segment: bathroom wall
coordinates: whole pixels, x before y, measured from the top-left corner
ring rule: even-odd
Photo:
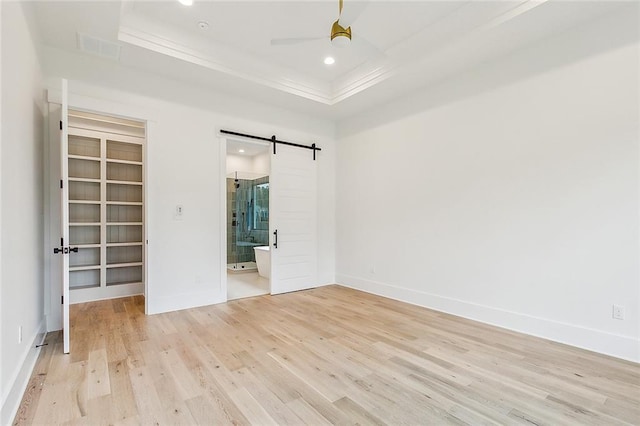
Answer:
[[[255,257],[252,245],[238,246],[238,241],[243,242],[254,243],[260,245],[269,245],[268,222],[259,224],[254,224],[253,227],[263,228],[261,229],[252,229],[251,231],[239,230],[238,227],[242,227],[246,229],[246,222],[248,213],[246,207],[253,193],[252,188],[256,185],[268,183],[270,178],[266,176],[255,180],[242,179],[238,179],[239,188],[235,189],[235,179],[231,178],[227,178],[226,182],[227,194],[227,216],[226,220],[227,238],[227,263],[251,262],[255,261]],[[268,206],[269,202],[268,193],[260,192],[260,196],[253,201],[258,205]],[[242,219],[242,213],[245,213],[245,220]]]
[[[227,154],[226,159],[226,168],[227,176],[237,171],[252,172],[254,168],[253,163],[253,157],[246,156],[240,155]]]
[[[233,225],[234,218],[232,213],[237,212],[238,227],[240,223],[242,210],[236,212],[238,200],[243,206],[248,200],[248,188],[258,184],[269,182],[270,160],[270,151],[266,144],[264,152],[253,156],[227,154],[226,163],[227,180],[226,184],[227,216],[226,220],[227,236],[227,263],[255,261],[253,246],[237,246],[237,227]],[[269,246],[268,223],[265,229],[253,230],[244,236],[241,241],[258,243]],[[238,191],[234,186],[234,179],[230,176],[239,171],[238,177],[241,186]],[[253,174],[266,176],[254,179],[246,179]],[[268,197],[265,204],[268,205]]]
[[[258,154],[252,157],[252,167],[254,172],[259,173],[270,174],[270,161],[271,151],[267,149],[264,153]]]
[[[271,151],[265,148],[265,152],[250,157],[248,156],[237,155],[231,154],[227,154],[226,162],[227,168],[227,175],[239,171],[254,173],[260,175],[268,175],[270,172],[270,159]]]
[[[234,178],[226,178],[226,224],[227,246],[227,264],[235,263],[237,261],[236,242],[236,236],[233,214],[233,209],[235,205],[235,197]],[[227,160],[227,166],[229,163]]]

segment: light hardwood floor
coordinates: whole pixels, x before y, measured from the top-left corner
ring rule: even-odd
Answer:
[[[144,316],[142,296],[72,306],[72,354],[63,356],[60,333],[49,334],[14,423],[19,424],[313,424],[553,424],[640,424],[640,366],[635,364],[337,286],[326,287],[278,296],[265,296],[160,315]]]

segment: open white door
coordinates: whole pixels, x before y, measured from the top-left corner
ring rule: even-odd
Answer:
[[[277,144],[276,153],[271,155],[270,194],[271,274],[271,294],[276,294],[301,290],[318,286],[317,271],[317,161],[314,160],[312,151],[285,145]]]
[[[70,302],[69,291],[69,253],[70,249],[69,242],[69,191],[68,168],[68,110],[67,79],[62,79],[62,94],[60,130],[61,190],[61,228],[62,232],[61,241],[61,246],[57,249],[62,265],[62,286],[63,348],[64,353],[69,353],[70,347],[69,302]]]

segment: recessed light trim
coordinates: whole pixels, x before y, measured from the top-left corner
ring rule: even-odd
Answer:
[[[243,153],[246,151],[243,149],[239,149],[238,151],[239,153]]]
[[[210,26],[208,22],[204,21],[199,21],[197,24],[200,29],[203,30],[207,30],[209,27]]]
[[[181,4],[185,6],[189,6],[193,5],[193,0],[178,0]]]
[[[326,57],[324,60],[324,64],[327,65],[331,65],[335,63],[335,59],[332,57]]]

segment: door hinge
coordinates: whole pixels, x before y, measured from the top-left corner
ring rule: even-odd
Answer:
[[[61,178],[60,183],[60,187],[62,190],[63,186],[63,181]]]
[[[61,304],[64,304],[64,296],[61,296]]]
[[[63,128],[63,124],[61,120],[59,123],[60,130],[64,129]]]

